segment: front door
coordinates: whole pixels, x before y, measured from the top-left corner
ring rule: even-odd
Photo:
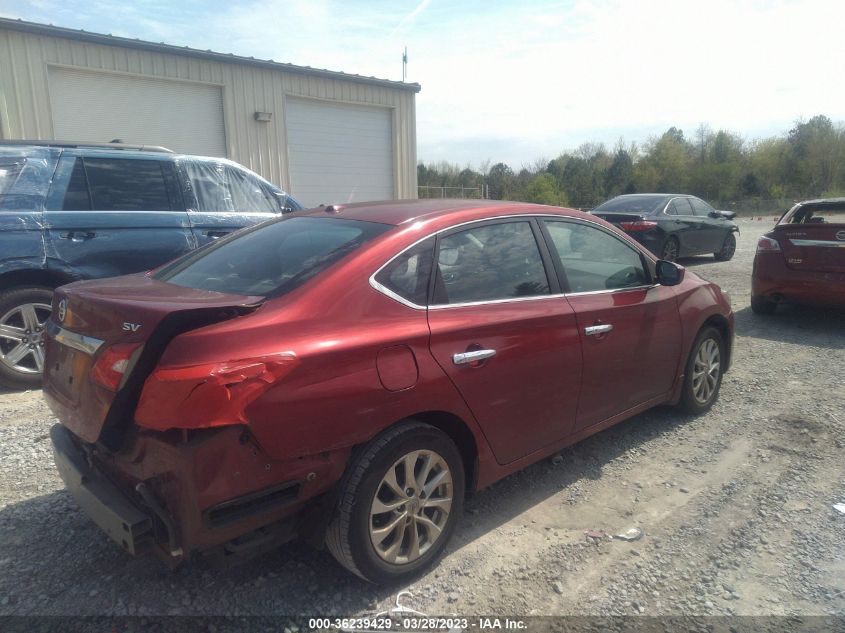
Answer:
[[[570,291],[567,298],[576,316],[583,353],[583,376],[575,429],[587,428],[636,406],[671,393],[681,355],[681,326],[676,297],[673,288],[655,285],[645,259],[636,249],[600,227],[576,221],[543,221]]]
[[[439,237],[433,301],[428,311],[432,353],[462,395],[475,416],[500,463],[509,463],[566,436],[574,427],[581,377],[581,350],[574,311],[558,291],[557,281],[547,256],[542,256],[537,239],[539,227],[529,218],[476,224]]]
[[[45,215],[47,265],[79,278],[101,278],[145,271],[165,263],[191,250],[194,244],[172,161],[152,158],[131,158],[115,157],[113,152],[99,156],[79,156],[65,150],[61,159],[47,199]]]

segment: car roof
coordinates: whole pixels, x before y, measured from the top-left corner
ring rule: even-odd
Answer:
[[[594,217],[576,210],[530,203],[492,200],[444,199],[420,199],[418,200],[397,200],[329,205],[297,212],[297,215],[320,216],[328,215],[341,218],[375,222],[397,226],[410,223],[428,221],[456,214],[471,216],[488,214],[492,217],[511,213],[520,214],[540,214],[547,213],[587,219],[595,221]]]

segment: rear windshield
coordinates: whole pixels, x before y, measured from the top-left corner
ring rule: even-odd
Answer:
[[[809,205],[799,208],[788,221],[788,223],[795,224],[845,224],[845,204],[825,204],[821,205]]]
[[[154,278],[176,285],[226,293],[262,296],[277,296],[293,290],[368,241],[390,229],[389,225],[370,222],[332,218],[288,217],[238,233],[211,246],[192,253],[158,272]]]
[[[656,196],[621,196],[610,200],[593,209],[593,213],[605,212],[636,213],[646,214],[654,212],[665,204],[667,197],[662,195]]]

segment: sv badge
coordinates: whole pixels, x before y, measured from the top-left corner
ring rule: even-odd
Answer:
[[[125,331],[137,332],[140,328],[142,324],[137,324],[126,322],[125,321],[122,325],[122,329]]]

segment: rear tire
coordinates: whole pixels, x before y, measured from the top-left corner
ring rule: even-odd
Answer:
[[[372,440],[352,461],[340,484],[337,506],[326,533],[326,546],[340,564],[365,580],[382,585],[407,580],[432,565],[442,553],[450,539],[463,508],[465,478],[462,458],[456,446],[448,436],[435,427],[410,420],[401,423]],[[413,478],[406,478],[407,464],[412,464]]]
[[[774,313],[777,307],[777,303],[761,296],[752,296],[751,301],[751,309],[754,314],[763,315],[770,315]]]
[[[664,243],[661,249],[660,258],[661,259],[672,262],[676,261],[679,255],[680,251],[679,243],[676,237],[670,236]]]
[[[736,248],[736,240],[734,232],[730,232],[725,238],[721,250],[718,252],[714,253],[714,258],[718,261],[729,261],[734,256]]]
[[[679,407],[687,413],[700,414],[709,410],[718,398],[726,360],[725,351],[725,345],[720,332],[716,327],[706,326],[701,329],[692,346],[686,366],[684,382]]]
[[[43,333],[46,320],[50,316],[53,290],[42,287],[24,287],[7,290],[0,293],[0,385],[14,389],[28,389],[41,387],[43,364]]]

